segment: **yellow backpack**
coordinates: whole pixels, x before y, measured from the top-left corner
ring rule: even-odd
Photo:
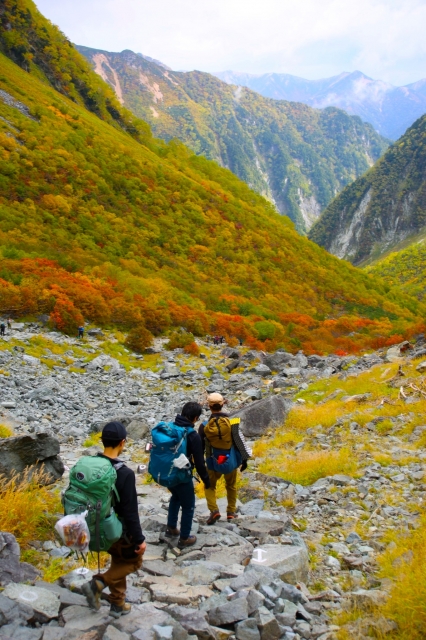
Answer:
[[[231,449],[233,442],[232,443],[231,423],[229,418],[222,416],[211,416],[204,428],[204,435],[212,447],[219,449]]]

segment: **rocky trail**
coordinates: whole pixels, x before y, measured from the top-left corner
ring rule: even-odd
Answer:
[[[58,557],[68,569],[55,583],[45,582],[39,570],[19,561],[20,549],[13,535],[3,531],[0,539],[0,637],[27,640],[192,640],[245,640],[365,638],[391,634],[397,626],[377,609],[388,597],[392,582],[379,574],[380,557],[397,547],[388,534],[415,531],[426,492],[422,420],[426,347],[422,336],[412,345],[404,344],[360,357],[290,355],[284,351],[268,354],[199,342],[202,356],[195,358],[180,351],[166,352],[163,340],[157,340],[152,352],[141,357],[126,351],[114,336],[95,331],[82,342],[44,329],[36,324],[19,324],[0,344],[0,422],[11,428],[17,437],[0,439],[0,472],[7,475],[42,460],[57,488],[65,488],[69,469],[81,455],[90,455],[100,449],[94,436],[108,420],[119,419],[126,425],[131,439],[122,459],[136,472],[141,524],[148,543],[142,569],[128,578],[128,601],[134,604],[131,614],[114,621],[106,603],[97,614],[89,610],[79,588],[92,574],[55,540],[33,541],[29,544],[47,564]],[[240,483],[239,518],[232,524],[220,519],[214,526],[205,526],[208,513],[205,500],[199,490],[192,533],[198,535],[195,547],[179,550],[176,540],[164,537],[169,492],[147,480],[145,445],[153,425],[161,419],[172,419],[186,400],[201,400],[211,391],[220,391],[228,398],[228,410],[242,418],[242,428],[255,453]],[[299,460],[316,466],[313,483],[294,475]],[[327,455],[342,455],[332,473],[320,461]],[[293,435],[292,419],[300,413],[307,424]],[[361,393],[347,395],[358,384]],[[218,501],[224,515],[226,499]]]

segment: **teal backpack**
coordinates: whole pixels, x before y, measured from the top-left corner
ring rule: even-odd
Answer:
[[[86,456],[79,459],[70,472],[69,485],[62,497],[65,515],[79,514],[88,511],[86,519],[90,534],[89,550],[98,552],[107,551],[122,535],[123,527],[113,508],[114,502],[119,502],[119,497],[115,485],[117,477],[116,470],[125,464],[121,462],[113,464],[108,459],[98,456]]]
[[[187,434],[195,430],[191,427],[179,427],[173,423],[161,422],[153,428],[151,433],[152,445],[148,470],[155,482],[165,487],[169,488],[179,484],[189,482],[192,478],[192,470],[190,465],[184,468],[179,468],[174,465],[174,460],[182,454],[186,455],[187,451]]]

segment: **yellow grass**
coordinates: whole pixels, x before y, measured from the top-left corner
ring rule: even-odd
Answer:
[[[353,475],[357,469],[357,462],[351,450],[345,447],[337,451],[301,451],[294,455],[290,455],[284,452],[275,456],[270,456],[259,465],[259,471],[266,474],[282,477],[292,482],[303,485],[310,485],[320,478],[340,473]]]
[[[3,424],[0,424],[0,438],[7,438],[12,436],[13,434],[12,430],[7,426]]]
[[[97,445],[102,446],[101,439],[102,432],[97,432],[99,433],[95,433],[91,434],[84,442],[82,446],[87,448],[93,446]]]
[[[382,577],[390,578],[395,581],[388,602],[381,608],[380,613],[386,617],[396,622],[399,630],[391,637],[396,640],[424,640],[426,634],[426,515],[423,515],[418,529],[406,535],[402,535],[396,539],[396,548],[385,552],[380,559]]]
[[[35,472],[31,478],[27,472],[20,477],[16,476],[9,480],[0,475],[0,530],[12,533],[21,545],[26,545],[29,541],[46,539],[52,537],[54,524],[50,515],[61,511],[59,496],[48,488],[40,485],[43,480],[43,473]]]

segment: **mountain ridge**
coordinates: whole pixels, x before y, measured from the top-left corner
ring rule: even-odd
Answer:
[[[299,231],[305,232],[338,191],[370,167],[387,146],[387,142],[377,136],[370,126],[334,108],[318,111],[304,105],[266,99],[249,90],[233,88],[211,75],[200,72],[176,72],[167,70],[129,50],[117,53],[76,46],[92,63],[93,67],[110,85],[134,114],[149,123],[155,135],[167,141],[176,137],[192,148],[195,153],[203,155],[230,169],[250,186],[273,202],[279,211],[292,219]]]
[[[230,84],[246,86],[269,98],[304,102],[315,108],[324,108],[328,106],[338,107],[371,123],[380,134],[395,141],[422,115],[426,112],[426,78],[399,88],[383,81],[371,79],[360,71],[346,72],[327,78],[316,80],[309,80],[288,74],[273,73],[261,74],[250,74],[238,72],[226,71],[213,74]]]
[[[426,115],[415,122],[401,138],[389,148],[382,158],[363,176],[344,189],[330,204],[310,231],[310,238],[334,254],[357,264],[377,259],[401,243],[407,242],[426,227]]]

